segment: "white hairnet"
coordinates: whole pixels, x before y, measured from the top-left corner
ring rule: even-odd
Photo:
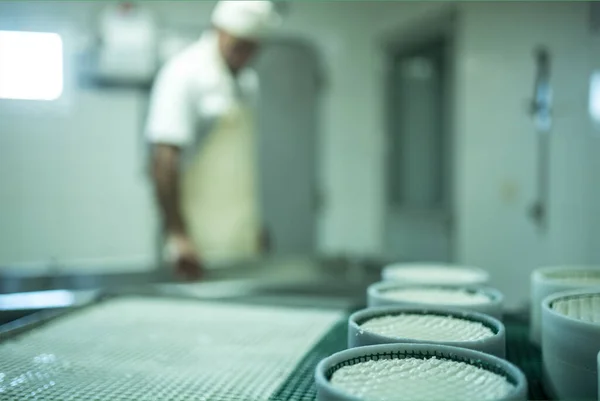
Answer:
[[[239,0],[237,1],[219,1],[214,10],[212,16],[212,22],[216,27],[220,28],[234,36],[247,39],[260,39],[266,35],[281,23],[281,19],[275,9],[274,4],[270,1],[261,1]]]

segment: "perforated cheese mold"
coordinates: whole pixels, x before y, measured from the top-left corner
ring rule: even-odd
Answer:
[[[338,311],[244,305],[186,300],[133,297],[106,301],[69,314],[0,344],[0,400],[40,399],[49,401],[84,400],[203,400],[218,401],[241,400],[266,400],[287,378],[304,355],[344,315]]]
[[[596,371],[597,367],[596,355],[600,347],[600,290],[591,288],[568,291],[563,291],[547,296],[542,303],[542,329],[541,333],[542,361],[544,372],[544,378],[543,382],[546,392],[555,399],[594,399],[598,394]]]
[[[557,299],[552,303],[551,308],[557,312],[568,317],[587,322],[599,324],[600,326],[600,293],[593,294],[575,295]]]
[[[416,358],[371,360],[342,367],[334,372],[331,378],[331,384],[336,388],[348,394],[367,400],[491,400],[500,399],[506,396],[516,388],[503,376],[466,363],[433,357],[425,359]]]
[[[544,299],[550,295],[572,290],[592,288],[600,289],[600,266],[579,266],[568,265],[564,266],[555,266],[541,267],[532,272],[531,277],[530,331],[530,339],[536,345],[541,346],[542,330],[542,303]]]
[[[489,303],[491,299],[486,295],[479,292],[468,291],[463,289],[424,287],[413,288],[408,287],[404,288],[395,288],[386,290],[381,292],[381,296],[390,300],[427,304],[458,305],[479,305]]]
[[[367,331],[384,336],[394,338],[406,338],[419,340],[442,341],[446,342],[473,341],[481,340],[494,336],[493,331],[482,323],[448,316],[442,316],[430,314],[399,314],[401,315],[377,317],[370,319],[363,323],[360,327]]]

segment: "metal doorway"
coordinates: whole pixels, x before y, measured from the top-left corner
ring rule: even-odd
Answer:
[[[452,164],[453,152],[452,129],[452,40],[448,32],[433,32],[409,43],[392,44],[388,49],[387,101],[388,107],[388,137],[386,218],[385,237],[386,256],[395,259],[452,262]]]
[[[322,72],[317,52],[312,46],[299,40],[276,40],[265,46],[255,65],[261,79],[259,126],[259,166],[261,186],[261,202],[263,218],[267,225],[273,241],[273,251],[277,254],[309,255],[314,253],[316,248],[316,223],[318,212],[318,196],[317,173],[318,163],[316,146],[320,108],[319,95]]]

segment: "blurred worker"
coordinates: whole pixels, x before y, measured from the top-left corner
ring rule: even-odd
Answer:
[[[258,86],[257,74],[245,67],[259,49],[261,40],[279,23],[279,17],[270,1],[220,1],[212,13],[212,29],[203,34],[200,39],[169,61],[159,73],[153,91],[147,125],[147,137],[153,145],[153,177],[164,224],[167,261],[173,264],[177,273],[188,278],[197,278],[205,266],[255,257],[264,249],[264,231],[258,209],[254,130],[255,104]]]

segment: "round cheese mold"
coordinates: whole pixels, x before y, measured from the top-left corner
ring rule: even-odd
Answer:
[[[531,275],[531,281],[530,324],[530,339],[533,344],[541,346],[541,312],[543,299],[552,294],[565,291],[588,288],[600,288],[600,266],[575,266],[568,265],[564,266],[556,266],[537,268]]]
[[[393,282],[381,282],[370,285],[367,291],[368,307],[393,305],[439,307],[461,309],[488,314],[499,319],[502,317],[502,311],[503,295],[497,290],[489,287],[473,286],[460,287],[454,286],[424,285],[410,285]]]
[[[499,320],[487,315],[453,309],[392,306],[386,307],[367,308],[356,312],[350,316],[348,326],[348,347],[354,347],[379,344],[394,343],[432,343],[472,349],[501,357],[505,357],[505,327]]]
[[[518,368],[506,361],[491,355],[467,349],[433,344],[386,344],[354,348],[340,352],[320,362],[316,369],[315,376],[318,401],[396,400],[444,400],[448,399],[473,400],[525,400],[527,395],[527,384],[525,376]]]
[[[545,375],[543,383],[547,393],[553,397],[561,399],[593,399],[598,394],[597,370],[598,370],[596,357],[600,349],[600,289],[588,289],[556,293],[545,298],[542,303],[542,361]]]

